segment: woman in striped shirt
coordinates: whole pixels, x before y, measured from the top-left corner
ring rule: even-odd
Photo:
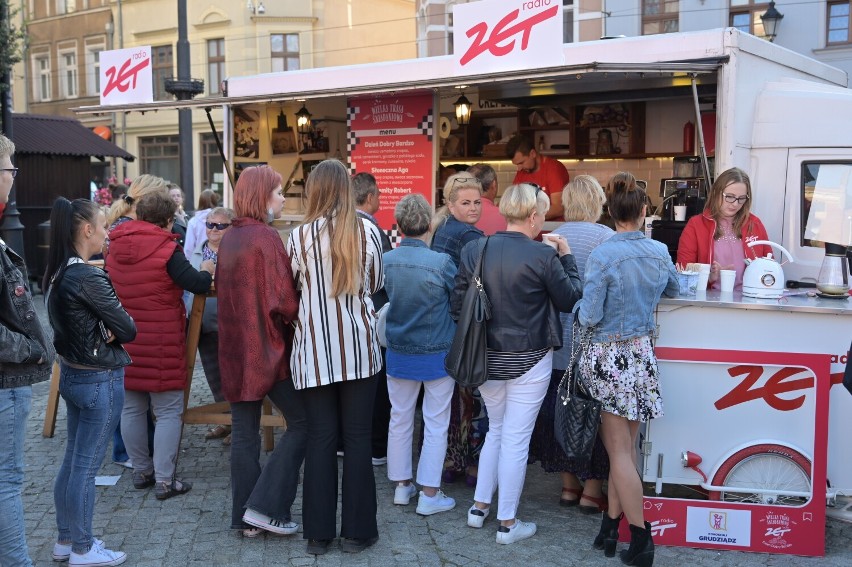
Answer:
[[[372,223],[356,216],[349,175],[344,165],[336,160],[325,160],[312,171],[305,184],[308,201],[304,224],[293,230],[288,245],[294,276],[301,294],[291,362],[292,375],[296,388],[302,391],[308,416],[308,446],[305,463],[303,498],[304,539],[308,539],[307,552],[322,555],[336,535],[338,427],[342,431],[344,452],[342,497],[341,546],[345,552],[359,552],[378,541],[375,482],[371,459],[371,432],[377,373],[381,371],[382,361],[371,294],[383,287],[382,252],[379,231]]]

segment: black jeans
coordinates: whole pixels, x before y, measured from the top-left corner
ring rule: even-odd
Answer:
[[[390,420],[391,406],[387,387],[386,366],[386,348],[381,349],[383,362],[381,371],[376,375],[377,382],[372,421],[372,457],[377,458],[387,457],[388,431]]]
[[[201,332],[199,336],[198,348],[204,373],[215,402],[220,402],[225,401],[224,397],[222,393],[221,378],[218,357],[218,332],[208,333]]]
[[[259,462],[261,439],[259,432],[262,407],[262,401],[231,403],[232,417],[231,473],[232,493],[232,530],[250,527],[241,520],[247,507],[280,521],[291,521],[290,509],[295,499],[298,486],[300,469],[305,457],[307,437],[307,418],[301,392],[296,391],[292,381],[288,378],[275,384],[267,395],[283,414],[286,421],[287,428],[278,441],[262,471]]]
[[[336,455],[339,426],[342,433],[344,451],[342,489],[341,538],[370,538],[378,535],[376,515],[377,509],[375,480],[371,459],[371,440],[373,405],[376,394],[377,375],[368,378],[347,381],[325,386],[308,388],[302,391],[308,418],[308,447],[306,455],[303,494],[304,539],[332,539],[336,537],[337,498],[338,492],[338,463]]]

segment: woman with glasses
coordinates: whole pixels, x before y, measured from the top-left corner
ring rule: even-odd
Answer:
[[[719,289],[720,270],[736,270],[735,289],[741,289],[745,260],[764,256],[772,251],[770,246],[762,245],[749,247],[748,243],[757,240],[768,240],[766,230],[758,217],[750,213],[752,194],[749,176],[740,168],[730,168],[717,177],[708,195],[706,208],[701,215],[696,215],[689,220],[679,240],[677,259],[678,264],[702,263],[711,265],[708,287],[712,289]]]
[[[205,302],[198,345],[198,349],[206,378],[215,402],[225,402],[222,392],[218,353],[217,297],[209,297]],[[206,238],[201,241],[190,255],[190,264],[198,270],[204,261],[211,260],[216,264],[221,241],[236,215],[233,210],[221,207],[206,211],[204,224],[206,231]],[[207,440],[224,438],[223,444],[230,445],[231,425],[217,425],[206,432],[205,436]],[[183,295],[187,314],[189,318],[195,295],[187,292]]]
[[[292,325],[297,315],[298,297],[288,256],[278,231],[269,224],[282,215],[285,199],[281,188],[282,177],[273,168],[264,165],[246,168],[241,174],[234,190],[235,218],[222,238],[217,257],[216,280],[218,300],[219,358],[223,396],[230,404],[232,416],[231,470],[232,505],[231,529],[240,530],[244,537],[256,537],[266,531],[282,535],[293,534],[299,529],[291,516],[291,508],[296,496],[300,468],[304,459],[307,428],[304,401],[290,378],[288,362],[293,333]],[[263,400],[267,396],[284,415],[287,426],[265,466],[261,469],[259,431]],[[218,231],[227,223],[216,223],[211,230]],[[207,221],[212,223],[218,218],[211,213]]]
[[[482,187],[477,178],[465,172],[450,175],[444,186],[443,193],[445,206],[437,211],[432,224],[431,250],[448,254],[457,269],[462,248],[468,243],[484,237],[484,233],[474,225],[479,221],[482,209]],[[486,412],[478,390],[454,386],[449,429],[447,454],[443,481],[450,483],[465,475],[468,486],[475,486],[478,458],[488,429]]]
[[[534,536],[537,525],[517,519],[517,511],[527,468],[530,439],[540,407],[547,391],[552,369],[553,348],[562,347],[562,328],[558,312],[570,312],[580,295],[580,280],[568,242],[563,236],[555,235],[545,244],[534,240],[541,232],[551,202],[544,192],[527,184],[509,186],[500,202],[500,211],[507,220],[507,228],[484,241],[470,244],[463,249],[455,286],[451,299],[451,316],[457,320],[465,293],[471,284],[473,271],[482,253],[482,282],[494,308],[487,326],[488,361],[488,380],[478,388],[488,411],[489,429],[481,453],[473,507],[468,510],[467,521],[470,527],[481,528],[491,511],[494,492],[498,489],[496,542],[500,544],[509,544]]]

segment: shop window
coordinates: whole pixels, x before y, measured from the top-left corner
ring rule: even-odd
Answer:
[[[852,38],[850,38],[850,28],[852,28],[850,17],[852,10],[850,10],[850,1],[832,2],[828,3],[827,19],[827,45],[844,44],[852,42]]]
[[[801,208],[801,232],[800,236],[801,246],[824,247],[824,243],[822,242],[805,238],[805,231],[812,207],[814,194],[818,186],[821,193],[835,203],[846,203],[847,213],[852,204],[848,200],[848,188],[847,180],[852,178],[852,162],[802,162]],[[816,209],[815,218],[825,217],[825,212]],[[823,175],[819,176],[822,168]]]
[[[299,34],[295,33],[289,34],[270,34],[271,69],[273,72],[299,70],[300,68],[300,59]]]
[[[224,162],[219,152],[213,133],[203,133],[200,137],[200,144],[202,171],[201,186],[204,188],[211,188],[222,196],[223,186],[223,182],[216,179],[224,175]]]
[[[677,32],[679,28],[679,0],[642,0],[642,35],[648,35]]]
[[[139,146],[140,171],[161,177],[169,181],[179,181],[180,168],[179,161],[179,135],[168,136],[139,137]]]
[[[769,2],[750,0],[730,0],[730,26],[759,37],[764,37],[765,34],[762,21],[760,16],[768,10]]]
[[[221,84],[225,77],[225,41],[223,38],[207,40],[208,81],[208,94],[221,94]]]
[[[172,45],[152,46],[152,78],[154,85],[155,100],[167,100],[171,99],[171,95],[165,91],[165,79],[174,76],[173,67],[173,50]]]

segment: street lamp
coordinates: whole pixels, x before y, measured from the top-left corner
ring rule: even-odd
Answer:
[[[775,3],[774,0],[769,2],[769,6],[766,12],[761,15],[760,17],[764,27],[765,37],[768,41],[773,42],[777,35],[777,29],[783,16],[775,7]]]
[[[470,119],[472,103],[462,94],[454,104],[457,121],[459,125],[465,125],[469,123]]]

